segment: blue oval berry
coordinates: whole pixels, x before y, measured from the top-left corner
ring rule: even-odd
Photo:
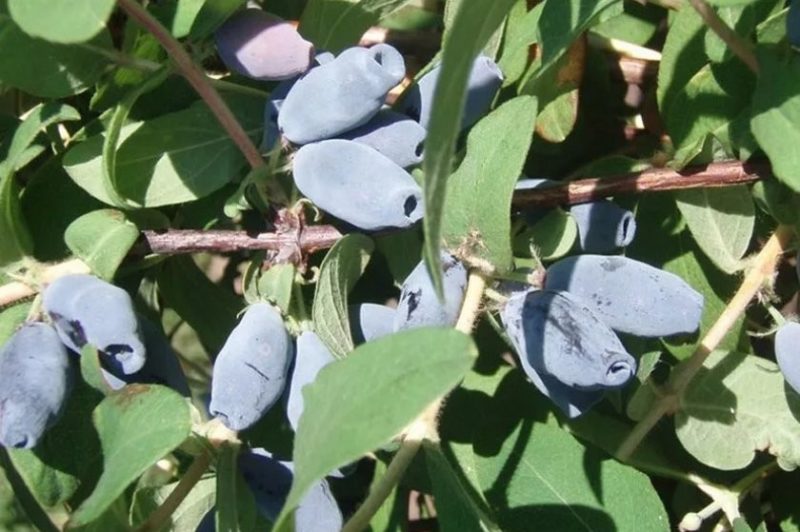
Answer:
[[[387,158],[368,146],[347,140],[333,139],[303,146],[295,155],[293,163],[293,174],[298,189],[321,209],[346,222],[364,230],[378,230],[388,228],[405,228],[420,220],[424,211],[422,200],[422,190],[411,175]]]

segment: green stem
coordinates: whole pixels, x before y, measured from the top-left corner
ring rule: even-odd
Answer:
[[[145,522],[136,529],[136,532],[147,532],[160,530],[168,521],[173,513],[183,501],[202,477],[210,465],[212,460],[212,452],[206,448],[203,453],[197,456],[177,485],[158,508],[151,514]]]
[[[177,71],[184,76],[200,97],[204,101],[253,169],[265,167],[265,162],[257,148],[202,70],[195,63],[179,42],[175,39],[165,27],[143,7],[134,0],[118,0],[118,4],[121,8],[130,18],[151,33],[165,49],[172,60]],[[272,201],[277,204],[285,204],[286,198],[284,192],[276,186],[271,195]]]
[[[793,236],[793,230],[790,226],[780,225],[756,257],[751,270],[745,277],[740,287],[717,320],[701,340],[691,357],[673,370],[662,396],[654,402],[649,412],[637,424],[621,445],[616,455],[621,461],[627,461],[635,451],[638,446],[665,414],[674,412],[679,406],[680,398],[688,385],[702,367],[705,360],[719,345],[729,331],[744,312],[751,301],[763,286],[764,281],[772,276],[779,260]]]
[[[438,433],[436,424],[442,400],[440,399],[428,406],[425,410],[406,430],[400,448],[393,458],[385,474],[376,484],[357,511],[344,526],[341,532],[357,532],[367,528],[371,520],[400,481],[425,439],[438,440]],[[462,308],[455,328],[466,334],[470,334],[478,318],[487,279],[476,271],[470,273]]]
[[[751,48],[750,43],[739,35],[721,19],[715,10],[704,0],[688,0],[697,13],[698,13],[709,28],[716,33],[722,41],[726,43],[730,50],[742,60],[753,73],[758,74],[759,70],[758,61],[755,54]]]

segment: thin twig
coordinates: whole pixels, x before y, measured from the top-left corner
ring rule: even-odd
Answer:
[[[689,2],[710,29],[728,46],[730,50],[742,60],[754,74],[759,74],[759,68],[758,61],[755,54],[751,48],[749,42],[740,36],[720,18],[716,11],[704,0],[689,0]]]
[[[144,8],[134,0],[118,0],[118,5],[126,12],[129,17],[150,32],[165,49],[172,60],[178,72],[182,74],[206,103],[214,115],[244,156],[251,167],[257,169],[265,166],[265,162],[258,150],[227,105],[209,81],[204,72],[195,64],[190,56],[164,26]],[[285,203],[285,198],[275,189],[272,199],[279,203]]]
[[[643,440],[664,415],[674,412],[678,406],[681,395],[689,383],[702,367],[704,361],[717,347],[755,296],[763,286],[765,280],[772,276],[779,260],[793,235],[793,230],[790,226],[780,225],[755,258],[752,268],[745,277],[739,289],[717,320],[700,342],[691,357],[679,366],[673,373],[664,388],[661,397],[655,401],[648,413],[637,424],[621,445],[616,455],[620,460],[627,461]]]
[[[136,529],[136,532],[147,532],[159,530],[167,523],[173,513],[202,477],[210,465],[212,460],[212,453],[208,448],[198,455],[194,460],[177,485],[170,493],[161,505],[149,516],[145,522]]]
[[[516,208],[546,207],[583,203],[607,197],[623,194],[704,188],[723,187],[750,183],[771,175],[770,165],[766,162],[744,163],[737,161],[726,161],[700,166],[688,167],[679,172],[668,168],[655,168],[611,177],[581,179],[545,188],[521,190],[515,192],[512,204]]]

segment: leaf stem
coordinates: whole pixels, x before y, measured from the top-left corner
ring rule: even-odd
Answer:
[[[149,516],[145,522],[136,529],[136,532],[147,532],[160,530],[167,522],[173,513],[202,477],[212,462],[212,453],[208,448],[195,458],[195,459],[181,479],[178,484],[170,493],[161,505]]]
[[[118,5],[126,12],[129,17],[150,32],[166,50],[173,62],[178,72],[182,74],[206,103],[219,122],[245,157],[250,166],[255,169],[266,165],[258,150],[227,105],[209,81],[204,73],[195,63],[179,42],[174,38],[164,26],[143,7],[134,0],[118,0]],[[281,199],[273,196],[273,200]]]
[[[727,24],[722,20],[714,9],[704,0],[688,0],[691,5],[709,27],[722,41],[726,43],[730,50],[742,60],[750,70],[756,74],[759,74],[759,68],[758,61],[755,54],[751,48],[750,43],[739,35]]]
[[[680,397],[687,386],[702,367],[704,361],[715,350],[741,314],[763,286],[764,281],[773,275],[779,259],[786,249],[793,234],[793,229],[786,225],[779,225],[773,234],[756,257],[751,269],[745,277],[740,287],[717,320],[707,332],[696,348],[692,356],[676,368],[664,388],[661,396],[653,405],[644,418],[640,420],[629,435],[622,443],[616,455],[621,461],[627,461],[642,441],[664,415],[674,412],[679,406]]]
[[[344,526],[341,532],[358,532],[367,528],[372,518],[400,481],[425,439],[438,441],[438,432],[436,424],[442,399],[438,399],[428,406],[406,430],[399,449],[390,463],[385,474],[370,492],[365,500],[356,512]],[[470,334],[478,317],[486,284],[486,278],[476,270],[470,272],[461,311],[455,328],[466,334]]]
[[[391,494],[401,479],[416,455],[426,437],[427,429],[426,423],[417,420],[410,428],[403,439],[399,449],[393,458],[384,475],[371,491],[363,503],[342,528],[342,532],[359,532],[367,528],[372,518]]]

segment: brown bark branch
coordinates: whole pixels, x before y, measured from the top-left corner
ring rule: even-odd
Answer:
[[[745,163],[737,161],[726,161],[698,167],[689,167],[680,172],[665,168],[654,168],[639,172],[604,178],[591,178],[572,181],[548,188],[516,191],[512,204],[515,208],[534,208],[581,203],[622,194],[639,193],[700,188],[712,188],[751,183],[772,174],[767,162]]]

